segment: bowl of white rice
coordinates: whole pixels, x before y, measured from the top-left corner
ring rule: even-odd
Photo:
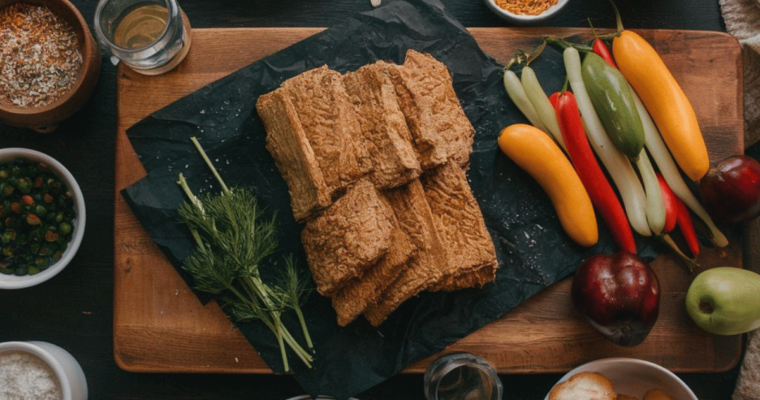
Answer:
[[[80,365],[70,353],[60,347],[46,342],[31,341],[27,342],[8,342],[0,343],[0,399],[70,400],[86,400],[88,396],[86,378]]]

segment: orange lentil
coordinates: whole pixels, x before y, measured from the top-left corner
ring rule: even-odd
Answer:
[[[551,7],[557,4],[558,0],[495,0],[495,3],[501,8],[511,13],[525,15],[539,15]]]

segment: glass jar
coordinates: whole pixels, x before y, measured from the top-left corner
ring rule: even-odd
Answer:
[[[498,400],[502,399],[503,386],[495,370],[483,359],[470,353],[453,353],[442,356],[429,365],[424,375],[424,394],[428,400]]]
[[[156,75],[169,71],[181,62],[189,52],[191,41],[191,29],[189,21],[176,0],[100,0],[96,9],[94,25],[97,38],[103,49],[112,55],[111,60],[115,64],[121,61],[137,72],[148,75]]]

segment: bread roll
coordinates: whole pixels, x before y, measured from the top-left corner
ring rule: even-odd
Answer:
[[[588,400],[616,400],[617,398],[612,382],[603,375],[596,372],[581,372],[574,375],[566,381],[555,386],[549,394],[549,400],[577,400],[581,399]]]

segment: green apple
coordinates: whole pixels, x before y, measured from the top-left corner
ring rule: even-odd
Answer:
[[[698,326],[711,333],[719,335],[735,335],[751,331],[760,328],[760,275],[752,271],[731,267],[718,267],[704,271],[697,276],[691,284],[686,294],[686,309],[688,313]]]

